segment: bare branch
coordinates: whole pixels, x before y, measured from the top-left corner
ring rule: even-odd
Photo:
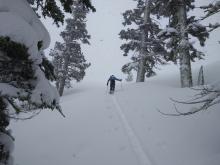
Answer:
[[[215,89],[214,86],[209,86],[211,87],[204,86],[204,87],[199,89],[195,88],[190,88],[196,91],[200,91],[199,93],[194,96],[197,96],[193,99],[188,101],[181,101],[171,98],[170,99],[173,103],[174,101],[174,108],[176,112],[177,113],[166,113],[162,112],[159,110],[157,111],[164,115],[173,116],[182,116],[191,115],[203,110],[206,110],[212,106],[216,104],[220,103],[220,98],[219,100],[220,95],[220,91]],[[190,110],[192,111],[184,112],[179,111],[175,103],[180,104],[190,105],[203,104],[198,107]]]

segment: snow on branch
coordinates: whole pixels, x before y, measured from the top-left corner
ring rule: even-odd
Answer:
[[[157,35],[159,38],[162,37],[169,37],[174,35],[178,35],[178,31],[174,28],[170,27],[166,27],[168,28],[164,29],[157,34]]]
[[[208,26],[200,24],[199,21],[195,21],[197,22],[193,22],[189,24],[188,25],[186,29],[187,32],[191,35],[195,37],[197,37],[200,42],[200,45],[203,46],[205,45],[205,42],[208,37],[209,37],[209,33],[214,30],[218,28],[219,26],[220,28],[220,24],[218,23],[212,24],[206,25]]]
[[[0,92],[1,96],[14,108],[16,112],[25,111],[42,108],[58,109],[60,112],[59,101],[59,96],[56,89],[51,85],[49,81],[54,79],[53,68],[49,61],[44,57],[43,50],[49,46],[50,42],[50,37],[48,32],[29,5],[29,4],[22,0],[15,0],[8,0],[1,4],[0,2],[0,8],[4,8],[11,9],[6,12],[0,12],[0,20],[5,23],[0,24],[0,71],[1,75]]]
[[[209,32],[210,32],[220,27],[220,23],[211,24],[211,22],[207,27],[209,28]]]
[[[11,85],[4,83],[0,83],[0,95],[4,97],[18,97],[20,95],[27,96],[27,93],[23,90],[19,88],[17,88]]]
[[[209,3],[211,4],[204,6],[199,7],[204,10],[206,14],[203,18],[202,16],[202,20],[203,20],[209,17],[210,16],[211,16],[219,12],[220,10],[220,1],[216,1],[215,3]]]
[[[126,64],[122,67],[122,72],[125,73],[129,73],[133,70],[137,70],[138,65],[138,61],[134,61],[136,62],[130,62]]]

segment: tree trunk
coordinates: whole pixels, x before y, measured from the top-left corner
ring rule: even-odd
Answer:
[[[149,9],[150,0],[146,0],[145,3],[144,19],[143,17],[144,21],[143,26],[141,28],[142,32],[141,33],[141,44],[140,59],[138,67],[137,76],[136,82],[144,82],[145,80],[145,75],[146,71],[145,67],[146,59],[146,53],[145,49],[146,45],[145,46],[146,37],[148,37],[148,30],[147,25],[149,20],[150,14],[150,7]]]
[[[64,87],[65,87],[65,83],[68,73],[69,57],[70,59],[69,55],[66,55],[64,59],[64,65],[62,71],[63,69],[63,74],[60,80],[59,81],[59,90],[58,90],[61,97],[63,95]]]
[[[179,58],[180,67],[180,71],[181,87],[190,87],[193,85],[192,81],[191,64],[190,58],[189,49],[186,43],[189,42],[188,36],[186,32],[185,31],[187,25],[186,20],[187,22],[186,4],[185,6],[184,0],[179,0],[179,3],[177,9],[178,27],[180,32],[181,42],[181,47],[179,50],[179,54],[180,60]]]
[[[182,88],[187,87],[192,87],[193,83],[192,82],[191,64],[189,56],[189,51],[184,51],[180,53],[180,72],[181,86]]]
[[[59,90],[60,84],[59,82],[61,81],[57,79],[55,84],[57,89],[58,90]]]
[[[146,71],[145,68],[145,61],[144,57],[142,58],[141,58],[138,66],[137,77],[136,82],[144,82],[145,80],[145,75]]]

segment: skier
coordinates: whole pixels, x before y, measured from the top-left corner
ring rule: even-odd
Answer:
[[[111,75],[107,82],[107,87],[110,80],[110,93],[109,91],[110,94],[114,93],[115,87],[115,80],[120,81],[122,81],[122,79],[119,79],[117,78],[113,75]]]

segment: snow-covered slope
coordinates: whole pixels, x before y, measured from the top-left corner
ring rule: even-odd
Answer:
[[[180,78],[178,70],[179,72],[179,68],[176,64],[175,66],[166,66],[165,71],[162,70],[157,72],[158,76],[155,76],[146,80],[147,82],[170,86],[175,87],[180,87]],[[220,77],[218,76],[218,72],[220,69],[220,61],[217,60],[217,61],[207,64],[203,66],[205,82],[205,84],[211,84],[217,81],[220,81]],[[195,68],[194,66],[192,71],[193,77],[193,82],[195,86],[197,83],[200,66],[197,65]],[[167,72],[169,69],[170,67],[170,71],[168,72]]]
[[[213,63],[211,63],[205,66],[204,65],[204,70],[205,82],[206,84],[210,84],[216,82],[216,81],[220,81],[220,77],[218,76],[220,69],[220,61],[216,61]]]
[[[47,165],[51,164],[56,165],[64,164],[87,165],[191,165],[219,165],[220,159],[220,122],[219,118],[220,114],[220,104],[211,107],[208,111],[204,111],[190,116],[180,117],[165,116],[159,113],[157,109],[169,113],[175,113],[173,102],[168,98],[183,99],[188,99],[196,93],[189,89],[181,89],[176,86],[178,83],[175,76],[160,76],[144,83],[132,84],[122,84],[118,83],[116,91],[114,95],[109,95],[104,84],[78,84],[71,90],[66,92],[61,101],[64,113],[68,117],[64,118],[57,113],[45,111],[31,120],[14,122],[11,126],[13,130],[16,139],[14,156],[16,164],[21,165]],[[207,73],[216,73],[216,69],[218,65],[205,66]],[[189,107],[182,105],[177,105],[180,111],[188,111]],[[217,76],[208,75],[211,80]]]
[[[219,142],[220,142],[219,116],[220,114],[219,110],[220,106],[218,105],[212,108],[208,111],[199,113],[192,116],[180,117],[165,116],[158,113],[157,108],[166,113],[175,113],[175,110],[173,106],[173,102],[169,100],[169,97],[182,100],[187,100],[189,96],[193,96],[193,92],[188,89],[181,89],[149,84],[144,83],[144,84],[131,85],[129,91],[121,92],[117,94],[118,102],[120,102],[122,108],[140,140],[146,153],[151,157],[153,164],[163,164],[168,165],[170,164],[187,165],[215,164],[212,162],[205,162],[212,157],[215,157],[216,165],[220,162]],[[178,109],[183,112],[190,109],[188,107],[181,105],[177,105]],[[142,94],[144,90],[146,94]]]

